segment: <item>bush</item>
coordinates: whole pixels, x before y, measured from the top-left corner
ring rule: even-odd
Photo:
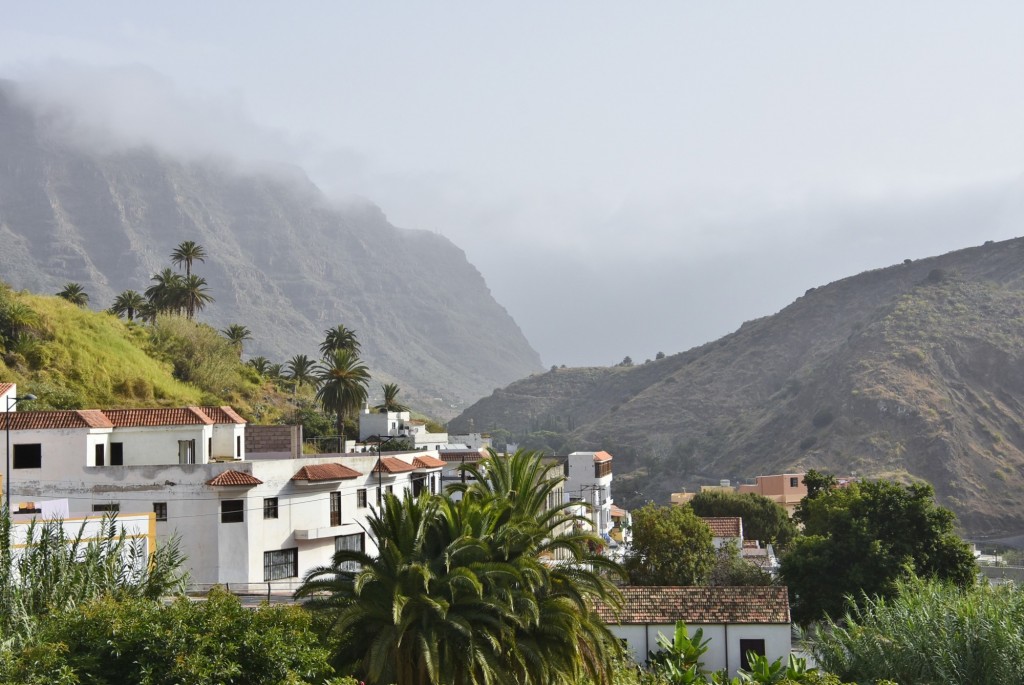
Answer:
[[[822,428],[827,426],[834,421],[834,416],[831,410],[825,407],[817,412],[812,419],[812,425],[816,428]]]

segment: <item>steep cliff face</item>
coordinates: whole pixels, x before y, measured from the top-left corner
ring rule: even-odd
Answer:
[[[194,269],[207,280],[216,301],[200,317],[219,328],[236,321],[250,327],[255,338],[246,351],[282,362],[295,353],[314,354],[326,328],[342,323],[358,332],[365,358],[377,378],[398,381],[408,399],[440,416],[451,415],[453,407],[540,368],[540,360],[508,313],[492,297],[483,278],[457,247],[439,235],[393,227],[375,206],[332,206],[300,172],[240,172],[226,164],[177,161],[143,149],[103,154],[55,133],[46,118],[19,104],[10,84],[0,86],[0,277],[16,287],[53,294],[68,280],[84,284],[94,308],[106,307],[122,289],[145,290],[153,273],[169,265],[169,253],[184,239],[204,245],[210,257]]]
[[[545,424],[563,432],[567,448],[607,448],[616,455],[617,496],[633,504],[648,499],[666,500],[671,491],[724,478],[740,479],[792,469],[818,468],[841,474],[900,479],[923,478],[934,485],[941,502],[957,511],[964,527],[976,534],[1016,533],[1024,530],[1024,315],[1024,239],[1014,239],[869,272],[814,289],[777,314],[744,324],[739,330],[712,343],[638,367],[603,369],[561,369],[527,378],[479,401],[451,423],[457,429],[472,420],[479,429],[503,427],[518,432]]]

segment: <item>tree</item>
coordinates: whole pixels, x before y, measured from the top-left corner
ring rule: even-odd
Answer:
[[[184,303],[187,319],[192,320],[196,312],[202,310],[206,304],[214,302],[214,298],[209,294],[206,279],[193,275],[187,275],[181,282],[181,295]]]
[[[716,561],[710,528],[687,507],[661,506],[649,503],[632,513],[633,541],[624,565],[632,583],[638,585],[695,585],[703,583]]]
[[[79,307],[86,307],[90,298],[79,283],[69,282],[64,285],[63,289],[55,294],[59,297]]]
[[[248,340],[252,340],[252,333],[246,326],[239,324],[231,324],[220,332],[227,338],[227,339],[237,350],[240,358],[241,357],[244,342]]]
[[[290,359],[285,365],[285,372],[288,378],[294,382],[297,388],[306,383],[315,383],[317,378],[316,371],[316,362],[310,359],[305,355],[301,354],[297,354]]]
[[[665,353],[661,351],[660,351],[656,353],[655,360],[660,360],[665,358]]]
[[[136,291],[128,289],[124,291],[117,296],[109,310],[113,314],[120,317],[125,315],[129,321],[134,321],[135,316],[146,303],[144,296]]]
[[[344,418],[346,414],[358,408],[365,401],[367,394],[367,387],[370,377],[368,369],[361,361],[355,352],[349,349],[337,349],[329,353],[318,367],[318,389],[316,397],[326,411],[335,413],[339,438],[339,452],[344,452]]]
[[[204,262],[207,254],[204,248],[193,241],[182,241],[171,254],[172,263],[177,266],[184,264],[186,268],[186,278],[191,277],[191,267],[194,261],[198,260]]]
[[[770,543],[781,550],[786,548],[796,536],[798,530],[783,507],[763,496],[755,493],[733,493],[717,491],[707,491],[696,494],[689,505],[699,517],[742,517],[744,538]]]
[[[790,589],[793,618],[804,624],[826,616],[839,617],[845,609],[848,595],[859,604],[874,596],[893,597],[898,581],[911,576],[940,579],[964,587],[973,583],[977,567],[968,547],[954,533],[954,516],[952,512],[935,504],[933,488],[926,484],[899,485],[885,480],[851,484],[843,488],[816,489],[814,497],[805,499],[800,511],[805,535],[795,541],[781,561],[781,575]]]
[[[258,374],[262,376],[267,376],[271,363],[266,357],[258,356],[248,360],[247,364],[254,369],[255,369]]]
[[[373,408],[379,412],[404,412],[409,411],[409,408],[397,401],[397,396],[400,391],[399,385],[392,383],[382,384],[383,398],[383,402]]]
[[[172,312],[180,314],[184,307],[183,290],[183,278],[168,267],[160,272],[151,277],[152,285],[145,290],[145,296],[153,306],[155,312],[153,319],[155,321],[155,313]]]
[[[613,657],[621,652],[617,642],[591,609],[595,601],[615,602],[617,590],[598,570],[615,568],[613,563],[589,552],[595,537],[572,529],[544,532],[546,525],[572,515],[557,498],[557,512],[549,512],[547,495],[535,495],[531,488],[548,489],[547,480],[562,480],[534,453],[518,453],[503,471],[492,456],[478,472],[483,476],[502,470],[494,479],[467,486],[461,499],[423,493],[419,498],[386,496],[383,507],[369,516],[369,528],[381,553],[375,557],[359,552],[338,551],[331,566],[311,571],[296,596],[310,598],[310,607],[332,614],[339,648],[336,665],[349,665],[372,682],[415,684],[514,682],[528,685],[577,683],[584,674],[607,681]],[[559,563],[544,563],[544,557],[558,549]],[[350,561],[359,564],[360,571],[348,570]],[[523,488],[506,492],[509,483]]]
[[[728,587],[743,586],[765,586],[773,584],[773,579],[770,573],[764,570],[741,555],[741,551],[733,541],[729,541],[717,550],[715,562],[707,578],[708,585]]]
[[[338,350],[348,350],[355,353],[359,352],[361,345],[357,339],[355,331],[347,328],[344,325],[340,324],[335,327],[325,331],[325,338],[320,347],[320,351],[325,357]]]

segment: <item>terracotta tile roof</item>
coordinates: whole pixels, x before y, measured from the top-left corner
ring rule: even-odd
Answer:
[[[11,390],[16,385],[12,383],[0,383],[0,395],[4,394]]]
[[[415,457],[412,463],[416,468],[437,468],[445,466],[446,462],[440,459],[427,455],[421,455],[416,457]]]
[[[742,517],[702,517],[701,520],[705,522],[711,530],[713,537],[742,537]]]
[[[790,612],[787,587],[776,586],[708,587],[628,586],[621,588],[624,606],[617,617],[609,606],[601,604],[595,608],[604,622],[612,624],[672,624],[681,619],[689,625],[714,624],[790,624]]]
[[[245,424],[248,422],[238,414],[229,406],[206,406],[198,408],[216,424]]]
[[[382,457],[374,467],[372,473],[384,472],[392,474],[414,471],[417,467],[400,459],[393,457]]]
[[[595,453],[593,459],[594,462],[597,463],[608,461],[613,459],[612,455],[605,451],[600,451]]]
[[[34,430],[80,428],[110,428],[114,426],[100,410],[59,410],[57,411],[26,411],[9,413],[10,430]]]
[[[340,464],[332,463],[326,464],[308,465],[301,468],[292,478],[292,480],[303,480],[311,482],[350,479],[357,478],[363,475],[359,472],[349,467]]]
[[[468,462],[478,461],[484,457],[483,450],[473,449],[463,449],[459,450],[443,450],[438,453],[442,461],[449,462],[461,462],[464,460]]]
[[[147,427],[193,425],[211,425],[215,422],[197,407],[181,408],[120,409],[102,411],[116,427]]]
[[[610,509],[610,515],[614,518],[622,518],[626,516],[628,512],[625,510],[613,504]]]
[[[208,485],[215,486],[242,486],[249,487],[262,484],[263,481],[245,472],[234,470],[226,470],[205,483]]]

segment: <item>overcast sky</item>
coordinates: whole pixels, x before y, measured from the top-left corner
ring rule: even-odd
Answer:
[[[547,364],[607,364],[685,350],[780,309],[809,288],[870,268],[1024,234],[1024,2],[595,2],[437,3],[323,2],[0,2],[0,76],[38,84],[39,97],[75,102],[86,120],[129,142],[147,141],[186,155],[219,154],[299,163],[326,192],[342,199],[367,198],[380,206],[395,225],[441,232],[464,250]]]

